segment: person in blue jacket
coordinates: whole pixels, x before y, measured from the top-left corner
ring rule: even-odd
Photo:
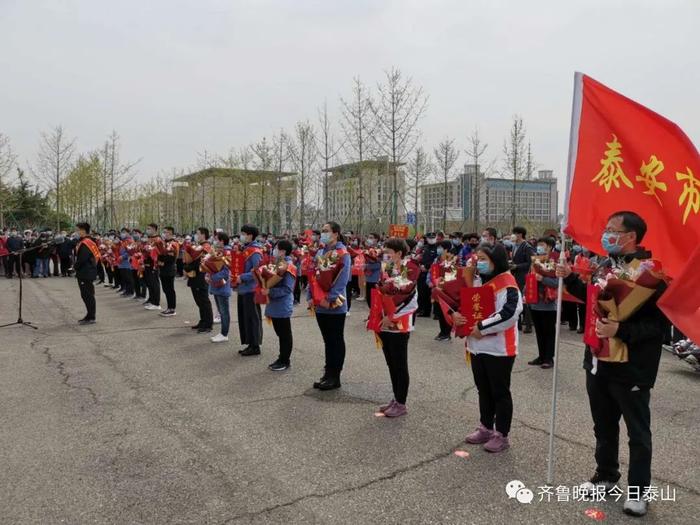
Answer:
[[[209,292],[214,298],[221,319],[220,328],[220,333],[210,338],[213,343],[227,342],[230,324],[230,297],[232,292],[230,280],[230,267],[225,263],[221,270],[209,276]],[[230,253],[229,236],[223,232],[216,233],[216,240],[213,247],[215,252]]]
[[[293,347],[293,339],[291,325],[291,318],[293,311],[293,297],[297,272],[296,267],[291,256],[293,249],[291,242],[285,239],[281,239],[277,243],[272,253],[273,261],[279,266],[285,266],[286,270],[281,281],[269,289],[263,289],[263,293],[267,294],[269,301],[265,309],[265,314],[271,321],[275,332],[279,340],[279,358],[267,367],[273,371],[284,371],[290,367],[290,358]]]
[[[365,297],[368,307],[371,307],[371,291],[377,284],[380,279],[381,273],[381,250],[379,246],[379,235],[375,233],[370,233],[365,241],[366,251],[373,250],[377,250],[379,254],[379,258],[375,261],[370,261],[366,256],[366,262],[364,266],[365,280]]]
[[[127,245],[132,244],[132,238],[127,229],[121,229],[120,239],[121,241],[119,252],[119,261],[118,266],[122,284],[123,286],[123,290],[119,295],[126,297],[133,297],[135,292],[134,286],[134,282],[130,259],[130,256],[127,250]]]
[[[335,222],[329,222],[323,226],[321,236],[323,247],[320,251],[320,257],[330,256],[334,251],[342,261],[342,267],[326,296],[319,305],[315,305],[315,316],[323,338],[325,353],[325,366],[324,373],[320,380],[314,383],[313,387],[322,390],[330,390],[341,387],[340,376],[344,362],[346,350],[344,338],[344,328],[347,311],[347,302],[344,297],[347,283],[351,275],[351,257],[344,244],[340,225]],[[310,286],[307,295],[309,306],[313,307]]]
[[[256,282],[253,272],[262,262],[262,245],[255,240],[259,234],[258,228],[251,224],[246,224],[241,228],[240,241],[245,258],[243,273],[237,278],[237,310],[241,345],[248,345],[238,353],[244,356],[260,355],[263,334],[261,309],[259,304],[254,302]]]

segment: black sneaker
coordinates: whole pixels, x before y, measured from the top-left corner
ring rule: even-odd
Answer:
[[[592,478],[588,481],[580,485],[581,491],[585,491],[589,494],[593,494],[596,490],[596,487],[603,486],[606,492],[607,493],[611,492],[615,487],[620,477],[619,473],[616,480],[614,477],[607,476],[603,476],[596,472]]]
[[[159,313],[160,316],[167,317],[175,316],[177,315],[175,310],[170,309],[166,309],[165,311]]]
[[[78,321],[79,326],[80,325],[85,325],[94,324],[96,323],[95,319],[82,319]]]
[[[451,340],[451,336],[449,335],[445,335],[439,334],[435,339],[436,341],[441,342],[445,341],[449,341]]]
[[[245,356],[251,356],[260,355],[261,353],[260,347],[255,346],[250,346],[241,352],[240,351],[240,355]]]
[[[212,328],[210,327],[199,327],[197,331],[197,333],[208,333],[212,331]]]
[[[288,364],[284,363],[279,360],[277,360],[268,366],[268,368],[272,371],[282,371],[286,370],[291,366]]]
[[[530,365],[534,366],[538,366],[542,365],[544,361],[540,358],[538,357],[528,362],[527,364]]]
[[[192,330],[199,330],[199,329],[201,325],[198,323],[192,326],[191,327]]]

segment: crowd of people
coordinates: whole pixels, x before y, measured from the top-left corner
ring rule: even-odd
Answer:
[[[248,223],[233,238],[228,232],[200,227],[188,236],[154,224],[98,234],[86,223],[78,224],[75,234],[8,230],[0,236],[0,254],[7,279],[22,273],[29,278],[76,275],[87,312],[80,325],[96,322],[94,283],[110,288],[127,300],[132,300],[166,318],[177,315],[176,278],[185,279],[198,309],[198,321],[190,328],[209,335],[213,345],[229,342],[231,295],[236,294],[241,357],[260,355],[263,336],[263,316],[269,319],[278,341],[277,358],[268,368],[278,373],[290,368],[293,345],[292,315],[296,304],[313,311],[325,348],[324,373],[312,386],[322,391],[340,389],[345,357],[345,322],[356,298],[368,302],[367,325],[383,349],[395,397],[377,411],[390,419],[406,415],[409,386],[408,346],[417,316],[435,319],[438,343],[451,340],[461,327],[467,327],[466,354],[479,395],[479,425],[465,440],[495,454],[508,449],[513,409],[510,380],[519,345],[519,333],[535,333],[538,356],[527,364],[549,370],[554,363],[558,280],[563,277],[569,300],[562,303],[561,321],[573,332],[583,333],[586,313],[587,284],[608,266],[652,257],[640,246],[647,228],[642,218],[630,211],[613,214],[600,240],[608,253],[596,256],[575,242],[567,248],[556,231],[535,238],[519,225],[503,236],[491,227],[478,234],[431,232],[407,240],[374,233],[359,235],[331,221],[318,230],[308,230],[297,235],[271,235]],[[587,345],[585,355],[586,384],[596,439],[596,470],[586,487],[610,490],[620,478],[618,458],[620,418],[624,418],[629,436],[630,458],[628,485],[643,488],[651,485],[650,389],[654,386],[667,322],[655,304],[662,287],[639,311],[623,322],[602,318],[594,325],[598,338],[620,338],[630,347],[628,363],[600,362]],[[445,307],[435,296],[451,279],[468,277],[470,286],[490,288],[493,299],[485,317],[472,319],[459,307]],[[648,502],[641,497],[626,500],[625,512],[643,516]],[[580,271],[582,260],[598,271],[590,276]],[[161,307],[161,289],[166,301]]]

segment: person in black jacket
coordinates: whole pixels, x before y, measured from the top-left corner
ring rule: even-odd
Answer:
[[[66,277],[70,275],[71,257],[75,244],[72,239],[63,232],[62,231],[63,241],[57,244],[57,252],[60,263],[60,272],[62,277]]]
[[[87,313],[85,317],[77,322],[82,325],[94,324],[96,317],[96,306],[93,283],[97,276],[97,265],[99,257],[99,252],[97,247],[93,240],[89,238],[90,230],[90,225],[86,222],[77,224],[78,233],[80,238],[75,250],[76,254],[74,265],[75,274],[78,281],[82,299],[87,309]]]
[[[199,321],[190,327],[200,333],[207,333],[212,331],[213,323],[213,312],[208,292],[208,284],[205,279],[205,274],[200,269],[201,258],[211,251],[211,247],[208,241],[209,237],[209,230],[205,227],[199,227],[195,236],[197,243],[195,250],[197,254],[192,261],[184,265],[184,269],[188,278],[187,285],[191,290],[193,298],[199,310]]]
[[[596,443],[595,456],[597,467],[594,476],[584,486],[588,489],[602,485],[608,490],[614,487],[620,477],[618,456],[620,417],[624,418],[629,439],[628,497],[623,508],[625,513],[637,516],[646,515],[648,502],[643,497],[645,488],[651,486],[652,435],[650,425],[650,391],[656,380],[664,335],[668,322],[656,303],[665,288],[662,284],[642,307],[625,321],[617,322],[602,318],[596,325],[596,335],[601,338],[617,338],[628,345],[629,361],[624,363],[600,361],[592,355],[590,348],[586,346],[584,361],[586,373],[586,386],[593,420]],[[623,265],[635,260],[651,259],[651,253],[639,246],[647,230],[644,220],[634,212],[623,211],[612,214],[600,241],[611,257],[601,261],[599,272],[613,265]],[[586,298],[586,285],[566,264],[557,266],[557,276],[563,278],[567,291],[582,300]]]
[[[427,276],[434,261],[437,257],[437,239],[436,234],[431,232],[426,234],[425,238],[422,245],[420,245],[419,267],[421,272],[417,282],[418,296],[418,317],[430,317],[432,308],[431,297],[431,292],[427,282]]]
[[[521,226],[517,226],[512,229],[512,235],[511,239],[514,244],[512,255],[511,271],[515,278],[521,293],[524,293],[526,276],[530,270],[532,257],[535,253],[533,246],[526,240],[527,232],[525,228]],[[533,323],[531,313],[528,305],[523,304],[523,309],[518,327],[523,329],[523,333],[532,333],[532,329]]]

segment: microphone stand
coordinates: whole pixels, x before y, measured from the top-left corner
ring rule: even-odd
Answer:
[[[23,265],[22,256],[26,252],[38,249],[54,243],[50,242],[45,244],[20,250],[12,253],[19,255],[19,264],[20,268],[19,275],[19,290],[18,313],[18,318],[16,322],[0,325],[0,328],[4,328],[19,325],[26,326],[36,330],[39,328],[30,322],[24,321],[22,317],[23,289],[23,273],[24,269]]]

